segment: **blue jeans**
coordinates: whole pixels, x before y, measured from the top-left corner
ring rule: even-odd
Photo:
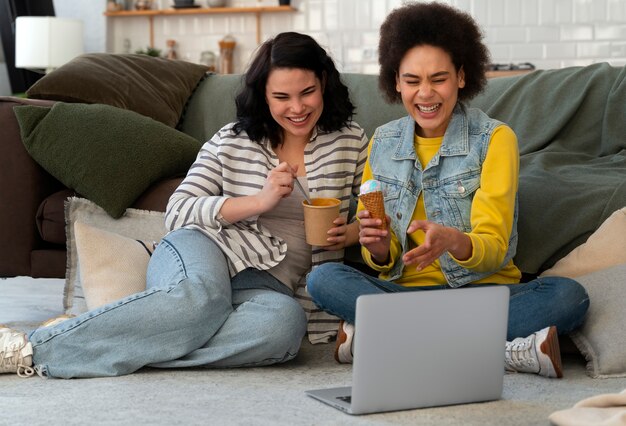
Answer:
[[[296,356],[306,329],[306,316],[298,302],[293,299],[291,290],[265,271],[246,269],[230,279],[226,258],[214,242],[199,231],[179,229],[166,236],[157,247],[149,263],[146,290],[93,310],[53,327],[36,329],[29,337],[33,347],[33,363],[42,374],[58,378],[113,376],[129,374],[145,366],[168,368],[200,366],[207,367],[234,367],[266,365],[288,361]]]
[[[507,341],[519,337],[525,337],[548,326],[555,325],[560,334],[567,334],[582,325],[589,305],[589,298],[584,288],[572,279],[560,277],[541,277],[526,283],[506,285],[510,288],[510,298]],[[313,270],[307,277],[307,289],[316,304],[322,309],[350,323],[354,323],[355,319],[356,300],[360,295],[408,291],[455,290],[446,285],[423,287],[406,287],[370,276],[346,265],[335,263],[326,263]],[[481,286],[486,284],[471,284],[463,287]]]

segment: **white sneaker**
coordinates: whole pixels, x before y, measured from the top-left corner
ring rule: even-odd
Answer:
[[[34,375],[34,370],[32,367],[32,345],[27,339],[25,333],[10,329],[0,324],[0,373],[16,373],[21,377],[28,377]]]
[[[555,326],[551,326],[543,329],[525,338],[517,338],[510,342],[506,342],[505,357],[505,369],[508,371],[526,373],[533,373],[548,377],[562,377],[562,370],[560,352],[557,331]]]
[[[57,325],[63,322],[68,319],[74,318],[76,316],[72,314],[64,314],[57,317],[52,318],[45,321],[39,325],[39,328],[52,327]]]
[[[352,346],[355,329],[354,325],[348,323],[342,320],[339,325],[334,356],[337,362],[342,363],[352,363],[353,359]]]

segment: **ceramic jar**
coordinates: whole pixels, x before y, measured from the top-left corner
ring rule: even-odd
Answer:
[[[136,0],[134,4],[136,10],[148,10],[152,9],[152,0]]]

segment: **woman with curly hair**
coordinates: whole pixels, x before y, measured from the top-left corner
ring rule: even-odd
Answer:
[[[236,97],[237,121],[221,128],[201,149],[188,174],[169,200],[165,221],[171,232],[161,240],[151,258],[147,273],[147,290],[49,327],[36,329],[30,336],[0,326],[0,371],[63,378],[125,375],[147,366],[162,368],[260,366],[289,361],[295,357],[307,328],[306,312],[294,296],[315,308],[304,291],[306,273],[314,266],[331,261],[342,261],[344,247],[358,242],[358,223],[347,223],[350,199],[358,193],[368,142],[362,128],[352,120],[354,106],[331,58],[310,36],[291,32],[280,34],[260,46],[245,75],[243,88]],[[295,180],[318,197],[340,198],[342,211],[329,232],[326,247],[309,246],[305,241],[302,203],[304,195],[293,189]]]
[[[557,333],[568,333],[582,324],[589,304],[585,289],[573,280],[560,277],[544,277],[520,284],[521,273],[512,260],[516,251],[517,235],[519,157],[516,136],[511,128],[462,102],[478,94],[486,84],[485,72],[489,56],[479,28],[470,16],[447,5],[436,3],[416,3],[397,8],[387,17],[380,30],[380,88],[390,102],[402,102],[409,116],[378,127],[370,143],[363,180],[375,179],[381,183],[385,195],[386,227],[359,203],[357,216],[360,222],[359,240],[366,263],[379,273],[377,279],[343,265],[322,265],[307,277],[309,292],[319,307],[344,319],[339,328],[335,356],[339,362],[351,362],[356,300],[358,296],[365,294],[505,284],[510,290],[508,333],[505,349],[506,370],[534,373],[549,377],[562,377]]]

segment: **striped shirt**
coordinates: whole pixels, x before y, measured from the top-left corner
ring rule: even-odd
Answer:
[[[209,141],[204,144],[186,177],[169,199],[165,219],[167,228],[172,230],[184,227],[199,230],[211,238],[222,250],[228,260],[231,277],[248,267],[266,270],[278,264],[285,256],[287,248],[284,241],[259,224],[257,215],[235,223],[226,222],[219,212],[226,198],[254,195],[262,189],[270,170],[279,165],[279,161],[268,140],[261,144],[251,141],[243,130],[238,136],[233,130],[234,122],[222,127]],[[309,191],[312,197],[333,197],[341,200],[341,214],[347,216],[349,210],[351,197],[358,195],[362,172],[365,164],[368,140],[362,128],[354,122],[349,126],[334,132],[326,133],[319,130],[313,134],[304,154],[304,160]],[[337,319],[325,313],[315,306],[307,292],[304,277],[297,285],[295,295],[307,314],[309,339],[314,343],[327,342],[337,331]],[[329,251],[313,246],[311,263],[313,268],[325,262],[343,260],[343,251]]]

